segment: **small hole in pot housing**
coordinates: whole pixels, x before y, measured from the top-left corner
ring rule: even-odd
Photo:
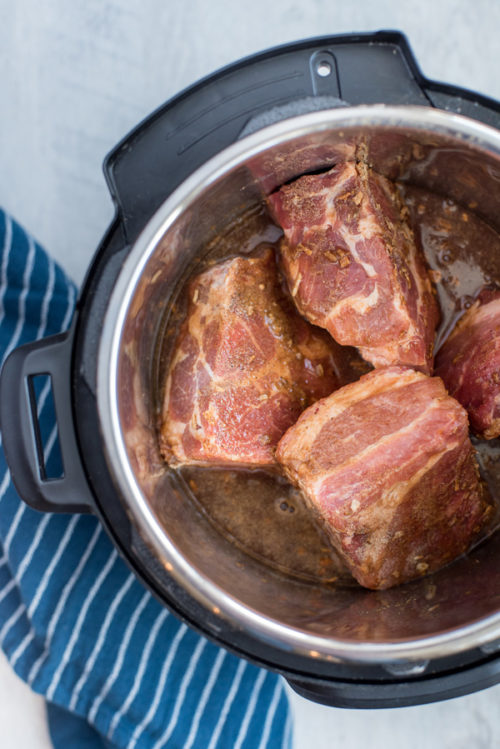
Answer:
[[[321,77],[327,77],[332,73],[332,67],[329,61],[323,59],[318,61],[316,67],[316,73]]]

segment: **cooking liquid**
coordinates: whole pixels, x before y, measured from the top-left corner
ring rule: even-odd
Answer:
[[[292,486],[275,470],[189,466],[175,469],[184,492],[211,521],[223,535],[251,556],[282,573],[307,581],[339,585],[357,585],[305,505],[300,491]],[[500,235],[474,214],[474,205],[466,208],[431,192],[406,185],[400,188],[410,213],[409,220],[432,272],[441,310],[441,319],[436,338],[436,351],[453,327],[456,320],[468,308],[483,285],[500,281]],[[208,247],[181,283],[177,300],[165,322],[166,333],[159,359],[158,379],[159,405],[161,409],[161,385],[164,381],[173,344],[186,310],[185,290],[188,280],[220,260],[239,254],[247,254],[262,247],[277,246],[283,233],[271,220],[266,209],[251,211]],[[500,504],[500,440],[481,441],[473,438],[481,472],[499,512]],[[345,347],[346,382],[357,379],[370,368],[352,348]]]

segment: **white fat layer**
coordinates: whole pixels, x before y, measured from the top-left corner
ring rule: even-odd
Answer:
[[[426,376],[410,369],[402,372],[399,368],[395,370],[380,371],[374,376],[345,386],[331,395],[319,401],[308,409],[300,418],[293,430],[293,452],[308,455],[314,442],[326,423],[335,419],[350,407],[370,398],[388,391],[395,392],[400,388],[422,379]]]
[[[357,242],[363,243],[379,233],[379,229],[376,221],[372,215],[367,216],[362,216],[359,222],[358,232],[354,233],[339,227],[340,232],[354,261],[361,266],[362,266],[367,276],[371,278],[376,277],[377,273],[373,265],[367,262],[361,258],[357,250]],[[334,187],[325,188],[318,193],[324,197],[326,209],[324,219],[320,225],[307,227],[311,230],[323,230],[325,223],[329,224],[335,228],[338,222],[335,206],[336,199],[345,192],[345,184],[357,173],[354,164],[347,164],[344,169],[341,177],[337,182]]]
[[[379,288],[377,283],[369,295],[353,295],[339,302],[334,308],[328,319],[335,319],[342,318],[345,309],[352,311],[360,315],[364,314],[370,309],[377,305],[379,298]]]
[[[383,450],[385,446],[396,440],[404,440],[405,436],[412,433],[418,425],[426,421],[432,412],[440,407],[440,401],[434,400],[418,417],[404,427],[389,434],[352,456],[342,463],[338,464],[329,472],[324,472],[316,480],[303,482],[303,488],[307,488],[308,492],[313,496],[319,492],[322,485],[326,478],[330,478],[343,471],[358,462],[361,462],[372,455],[376,451]],[[451,446],[449,444],[440,452],[435,454],[439,456],[443,455],[450,449],[456,447],[456,444]],[[409,459],[413,459],[413,454]]]

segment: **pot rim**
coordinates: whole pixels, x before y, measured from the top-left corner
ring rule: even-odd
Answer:
[[[118,396],[116,387],[121,337],[133,295],[146,265],[164,234],[190,204],[221,177],[267,149],[315,132],[371,126],[411,129],[451,136],[473,147],[500,154],[500,131],[464,116],[421,106],[397,106],[378,104],[317,111],[283,120],[248,135],[221,151],[196,170],[166,199],[146,225],[127,255],[110,297],[104,318],[97,359],[97,407],[107,461],[131,517],[144,540],[152,547],[169,574],[199,602],[210,610],[279,649],[329,661],[373,664],[422,660],[451,655],[485,645],[500,638],[500,611],[468,625],[413,639],[382,642],[357,642],[313,634],[267,617],[231,596],[187,561],[166,534],[136,481],[127,453],[120,425]]]

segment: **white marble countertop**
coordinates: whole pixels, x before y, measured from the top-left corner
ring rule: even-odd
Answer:
[[[176,2],[169,0],[50,0],[39,3],[28,0],[0,0],[0,100],[3,106],[0,121],[0,204],[22,222],[52,253],[76,281],[80,282],[113,211],[101,171],[102,158],[129,129],[158,105],[199,78],[243,56],[287,41],[328,34],[396,28],[406,33],[425,76],[460,85],[500,99],[500,65],[498,57],[498,34],[500,27],[500,3],[496,0],[422,0],[410,3],[403,0],[358,0],[352,3],[335,0],[255,0],[245,3],[223,0]],[[296,714],[296,749],[314,748],[373,749],[483,749],[500,746],[500,686],[475,695],[428,706],[374,712],[327,709],[293,697]],[[49,746],[41,702],[12,674],[2,656],[0,663],[1,749],[44,749]]]

